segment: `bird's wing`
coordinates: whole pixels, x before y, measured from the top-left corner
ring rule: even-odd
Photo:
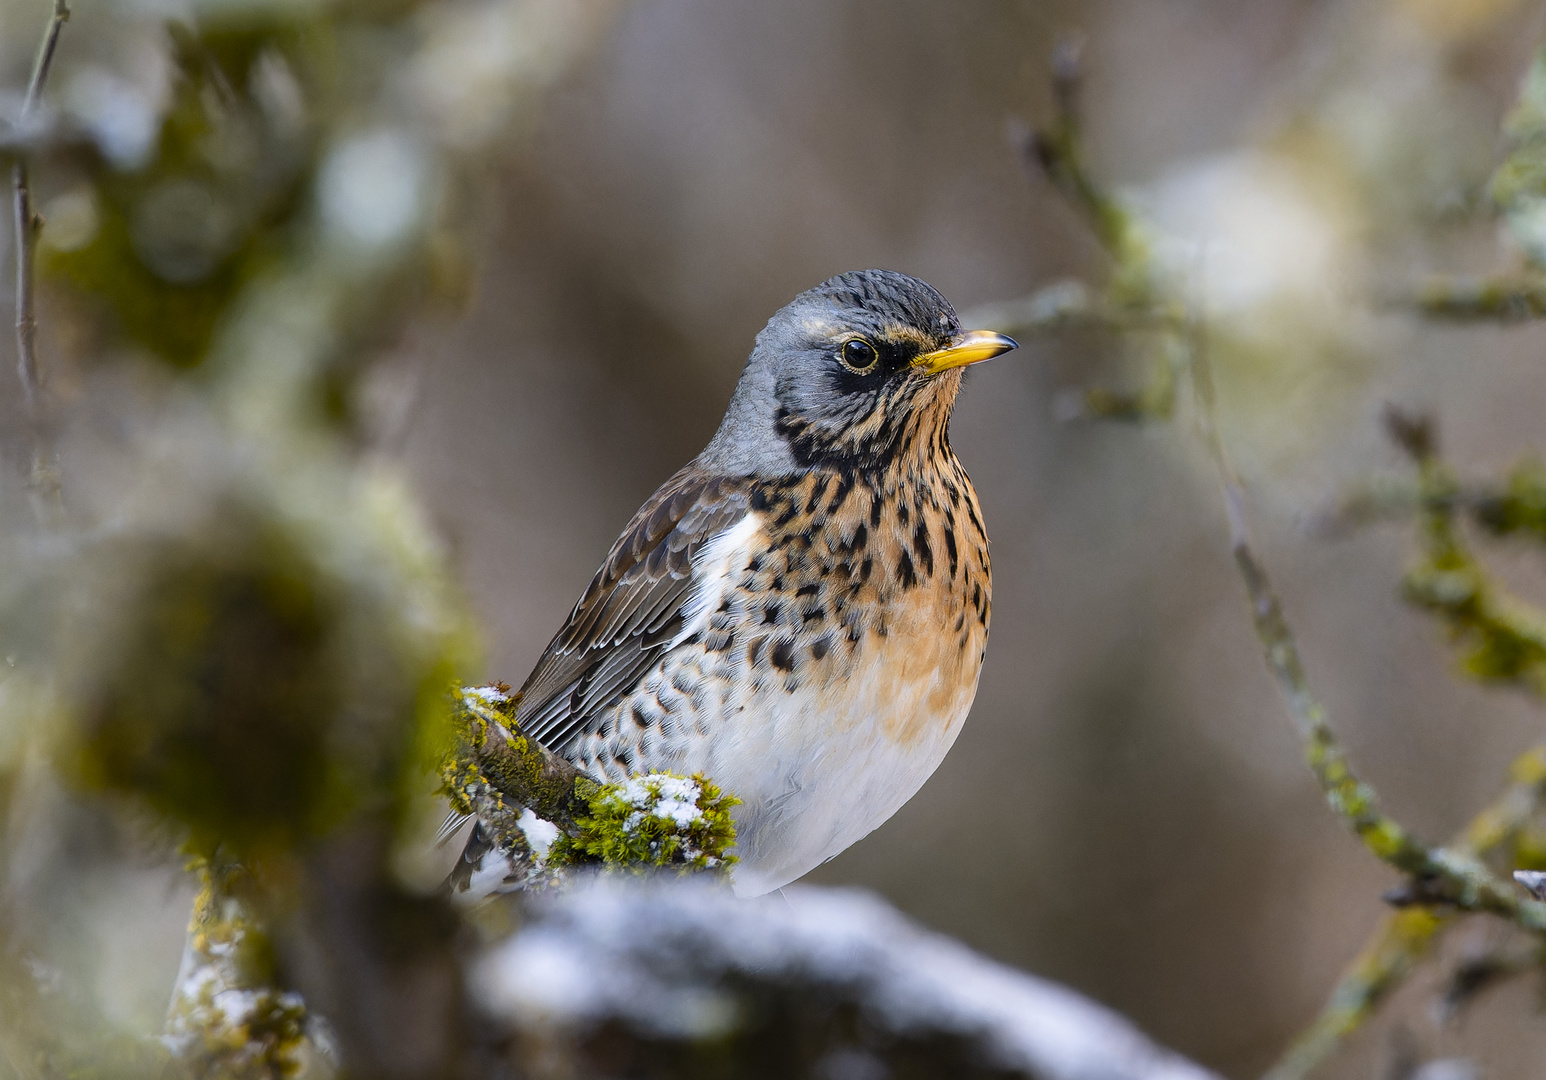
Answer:
[[[523,732],[559,754],[596,715],[631,690],[683,629],[693,586],[692,564],[701,548],[751,513],[751,485],[746,479],[707,476],[690,465],[666,482],[632,518],[564,626],[549,645],[523,688],[516,721]]]

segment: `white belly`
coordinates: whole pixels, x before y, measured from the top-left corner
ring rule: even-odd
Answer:
[[[701,771],[744,801],[737,814],[739,864],[734,869],[735,892],[743,896],[761,895],[796,879],[858,841],[888,819],[914,795],[941,762],[959,734],[974,696],[980,662],[972,655],[970,680],[943,694],[946,671],[937,669],[898,679],[888,650],[879,650],[864,658],[850,678],[837,685],[786,692],[765,690],[730,718],[714,740],[699,745],[708,754]]]

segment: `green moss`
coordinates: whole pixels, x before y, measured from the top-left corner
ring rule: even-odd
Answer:
[[[737,860],[726,853],[736,840],[730,809],[740,802],[700,774],[688,778],[667,774],[651,774],[622,784],[597,787],[587,798],[588,812],[577,819],[582,831],[578,837],[560,837],[548,855],[549,865],[599,864],[607,867],[641,871],[670,867],[686,872],[707,870],[723,872]]]
[[[513,727],[518,695],[508,696],[508,687],[503,684],[477,688],[463,688],[454,684],[449,687],[447,697],[449,704],[437,769],[440,781],[440,790],[447,798],[453,811],[463,814],[473,814],[484,798],[500,798],[499,789],[485,772],[480,760],[492,723],[503,722]]]
[[[286,228],[302,209],[316,150],[313,132],[267,110],[255,96],[265,64],[300,79],[310,107],[316,66],[305,45],[317,32],[295,15],[303,9],[284,9],[235,27],[193,29],[172,23],[174,73],[172,100],[162,123],[150,165],[123,171],[97,159],[90,164],[99,223],[92,241],[73,251],[41,250],[40,269],[99,301],[120,334],[177,366],[189,367],[203,360],[216,329],[243,286],[275,260],[287,241]]]
[[[740,802],[700,775],[689,778],[657,773],[621,784],[602,785],[582,775],[565,778],[544,767],[544,755],[538,745],[517,731],[515,720],[520,698],[501,685],[453,691],[447,742],[439,764],[440,787],[457,813],[476,814],[488,839],[504,851],[519,854],[531,864],[528,885],[550,885],[572,866],[596,866],[642,872],[662,868],[723,873],[737,860],[726,852],[736,843],[730,809]],[[527,795],[541,817],[543,807],[561,807],[573,824],[541,858],[531,851],[519,822]],[[494,723],[501,726],[508,751],[491,758],[484,750]]]
[[[169,1011],[165,1041],[180,1065],[182,1076],[227,1080],[285,1080],[300,1072],[306,1053],[307,1010],[298,996],[274,987],[274,966],[270,942],[253,916],[247,897],[253,886],[248,872],[239,866],[198,859],[191,868],[199,874],[202,883],[190,922],[184,976],[177,988]]]
[[[1536,457],[1528,457],[1513,468],[1500,492],[1483,497],[1474,509],[1477,522],[1488,531],[1500,536],[1522,534],[1546,543],[1546,467]]]
[[[1422,554],[1403,579],[1403,591],[1407,600],[1440,616],[1461,651],[1460,668],[1465,675],[1481,682],[1512,683],[1546,694],[1546,616],[1506,594],[1495,583],[1465,541],[1457,519],[1458,485],[1446,467],[1431,454],[1419,462]],[[1537,531],[1546,523],[1546,485],[1538,466],[1528,462],[1514,471],[1505,494],[1483,505],[1482,513],[1495,532]]]
[[[243,849],[287,846],[319,829],[342,800],[327,745],[330,728],[344,703],[336,649],[342,603],[292,536],[240,513],[252,527],[239,544],[218,536],[202,541],[165,541],[125,557],[144,564],[142,588],[125,618],[121,648],[103,657],[112,666],[99,680],[86,712],[77,758],[79,774],[88,785],[140,794],[156,810],[191,825],[199,848],[221,841]]]

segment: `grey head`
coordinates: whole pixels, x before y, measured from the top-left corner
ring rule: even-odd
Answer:
[[[803,293],[777,312],[759,335],[718,432],[695,464],[721,474],[767,477],[786,476],[819,466],[870,471],[884,469],[908,446],[947,445],[946,430],[964,367],[1016,347],[1012,339],[984,331],[964,332],[950,302],[928,283],[898,272],[875,269],[842,273]]]

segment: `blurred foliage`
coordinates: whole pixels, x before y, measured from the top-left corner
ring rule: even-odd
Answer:
[[[475,634],[442,552],[400,475],[361,451],[358,378],[399,327],[459,285],[492,141],[603,25],[605,2],[367,3],[196,5],[177,17],[126,8],[92,14],[98,29],[138,40],[140,71],[164,74],[164,94],[88,64],[84,74],[111,89],[103,111],[36,153],[31,175],[51,213],[40,238],[40,269],[75,326],[54,340],[92,351],[76,361],[150,357],[161,397],[114,402],[135,437],[121,451],[133,482],[103,491],[75,488],[62,467],[62,511],[0,536],[0,619],[8,644],[0,770],[11,825],[1,837],[0,1047],[17,1077],[151,1073],[279,1078],[326,1064],[303,1000],[323,1002],[354,1075],[456,1076],[468,1054],[453,945],[459,924],[440,895],[426,895],[393,870],[397,841],[423,807],[450,730],[446,686],[464,681],[476,662]],[[193,853],[201,886],[164,1044],[138,1035],[123,1053],[109,1047],[114,1028],[76,988],[94,977],[23,938],[17,857],[27,844],[66,857],[47,819],[16,794],[46,757],[72,787],[58,795],[95,813],[149,824],[143,842]],[[71,69],[73,45],[94,24],[77,19],[62,39],[60,67]],[[451,116],[474,98],[484,107],[479,125]],[[37,429],[50,435],[62,425],[53,400]],[[427,1023],[403,1025],[385,1019],[418,1014]]]
[[[250,534],[239,512],[231,542],[218,542],[203,551],[175,546],[149,554],[151,573],[132,638],[116,655],[85,718],[81,772],[88,783],[143,794],[155,809],[192,824],[196,831],[242,846],[286,846],[339,815],[335,805],[350,787],[329,793],[326,735],[341,702],[329,648],[340,611],[300,549],[283,537]]]
[[[336,63],[334,29],[320,8],[299,7],[285,10],[259,8],[237,24],[202,30],[172,23],[172,94],[148,165],[122,171],[100,157],[82,163],[94,180],[90,193],[96,221],[95,236],[70,250],[46,249],[42,268],[101,301],[129,340],[182,367],[194,366],[206,357],[217,324],[240,289],[278,257],[291,235],[316,163],[319,117],[332,103],[318,97]]]
[[[1546,265],[1546,52],[1537,57],[1526,76],[1518,103],[1505,121],[1505,132],[1511,144],[1509,152],[1494,174],[1490,186],[1490,195],[1505,217],[1522,250],[1537,268]]]
[[[392,805],[403,791],[403,778],[427,764],[415,751],[414,723],[438,727],[444,707],[438,690],[460,663],[456,641],[404,623],[415,614],[403,587],[415,570],[375,544],[343,503],[315,529],[286,519],[277,507],[231,502],[210,506],[210,517],[188,533],[108,545],[96,557],[113,572],[133,574],[130,600],[96,639],[91,670],[83,672],[78,776],[89,786],[129,792],[189,827],[193,849],[208,852],[217,842],[253,856],[284,851],[337,825],[352,812]],[[344,559],[355,562],[346,578],[335,571]]]
[[[1546,973],[1546,908],[1507,881],[1510,872],[1537,866],[1546,829],[1546,750],[1536,747],[1516,760],[1511,785],[1450,846],[1429,846],[1381,808],[1376,790],[1356,775],[1300,660],[1298,645],[1247,529],[1244,494],[1219,427],[1214,350],[1232,359],[1276,349],[1272,344],[1256,346],[1228,319],[1211,320],[1210,296],[1195,265],[1157,255],[1165,242],[1136,209],[1103,190],[1087,170],[1077,117],[1080,74],[1077,51],[1065,46],[1053,60],[1054,118],[1038,132],[1020,136],[1023,154],[1084,217],[1110,260],[1104,300],[1095,305],[1088,290],[1062,282],[1018,303],[996,307],[1016,333],[1054,333],[1070,325],[1064,296],[1080,297],[1079,308],[1097,326],[1130,339],[1147,375],[1140,391],[1085,390],[1079,414],[1094,419],[1141,420],[1170,418],[1181,386],[1190,391],[1187,404],[1220,475],[1234,559],[1245,583],[1264,656],[1303,741],[1305,757],[1331,807],[1371,852],[1408,879],[1384,898],[1399,910],[1387,917],[1350,965],[1317,1019],[1300,1034],[1268,1074],[1270,1080],[1298,1080],[1318,1068],[1420,965],[1436,954],[1439,937],[1463,913],[1495,914],[1535,940],[1527,956],[1454,971],[1443,1005],[1453,1014],[1498,980],[1529,972]],[[1471,550],[1457,520],[1464,510],[1494,536],[1543,536],[1546,474],[1529,458],[1500,485],[1467,492],[1438,455],[1435,421],[1388,408],[1387,431],[1417,467],[1416,485],[1374,485],[1343,503],[1344,522],[1410,514],[1418,522],[1421,555],[1402,580],[1405,598],[1442,619],[1462,653],[1461,672],[1480,682],[1516,685],[1546,697],[1546,614],[1508,594]],[[1546,57],[1542,51],[1505,126],[1512,145],[1489,190],[1515,241],[1533,264],[1546,260]],[[1507,320],[1538,315],[1542,290],[1535,269],[1525,276],[1435,282],[1419,295],[1416,307],[1430,316]],[[1188,257],[1202,263],[1201,248]]]
[[[1546,543],[1546,468],[1537,457],[1529,456],[1512,468],[1499,491],[1485,494],[1476,502],[1474,512],[1477,523],[1493,534],[1504,537],[1518,532],[1537,542]]]

